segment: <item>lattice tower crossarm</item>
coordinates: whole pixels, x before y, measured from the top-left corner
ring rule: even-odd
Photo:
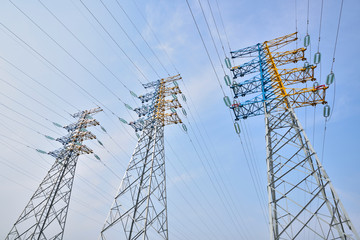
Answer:
[[[64,127],[69,132],[68,136],[56,139],[64,145],[61,149],[48,153],[56,158],[55,162],[45,177],[8,234],[6,240],[22,239],[23,240],[60,240],[63,238],[65,226],[76,167],[79,155],[92,153],[93,151],[81,143],[87,139],[95,139],[95,135],[91,134],[86,128],[90,126],[95,126],[100,124],[90,116],[102,110],[99,108],[82,111],[72,116],[80,119],[75,123]]]
[[[175,109],[181,107],[176,95],[181,93],[176,81],[181,79],[180,75],[171,77],[152,82],[143,86],[146,88],[155,88],[154,92],[138,98],[143,102],[151,102],[150,104],[136,111],[140,116],[146,116],[143,118],[130,124],[137,131],[142,131],[142,132],[121,183],[117,194],[112,205],[108,216],[101,232],[101,239],[124,239],[131,240],[140,239],[145,240],[152,239],[168,239],[167,203],[166,186],[165,156],[164,149],[164,126],[171,124],[182,123]],[[152,99],[147,98],[152,95]]]
[[[232,68],[234,81],[231,87],[236,99],[231,106],[237,120],[264,114],[266,131],[265,135],[267,155],[266,161],[267,168],[270,234],[270,239],[274,240],[285,239],[360,239],[333,186],[295,113],[294,108],[325,104],[325,92],[328,87],[323,85],[319,86],[315,84],[309,88],[295,86],[310,81],[315,81],[314,70],[316,66],[306,65],[300,68],[280,69],[279,66],[304,61],[304,48],[282,52],[277,52],[277,50],[296,40],[296,32],[273,40],[235,51],[231,53],[233,58],[249,56],[255,57],[248,62]],[[236,78],[259,73],[246,81],[236,82]],[[258,94],[246,101],[239,99],[252,94]]]

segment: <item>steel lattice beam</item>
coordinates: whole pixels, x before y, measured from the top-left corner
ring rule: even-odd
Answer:
[[[5,239],[8,240],[18,239],[29,240],[40,239],[43,240],[61,240],[63,237],[73,183],[77,163],[79,155],[92,153],[93,151],[86,146],[81,144],[84,140],[97,138],[85,129],[90,126],[95,126],[99,124],[95,119],[88,119],[91,115],[103,110],[98,108],[93,110],[81,111],[73,117],[79,117],[78,121],[74,124],[65,127],[69,132],[68,136],[59,140],[64,146],[63,148],[49,153],[48,154],[56,157],[56,160],[25,208]]]
[[[136,147],[126,171],[105,223],[101,232],[101,239],[124,239],[131,240],[140,239],[145,240],[152,239],[168,239],[167,205],[164,142],[164,125],[181,123],[181,120],[174,109],[181,107],[176,95],[182,92],[174,81],[182,79],[178,74],[177,76],[166,78],[144,85],[145,88],[152,87],[156,90],[151,94],[153,97],[150,105],[146,107],[147,111],[147,117],[129,124],[135,128],[135,131],[142,131]]]

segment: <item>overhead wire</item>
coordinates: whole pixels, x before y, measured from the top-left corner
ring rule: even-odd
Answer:
[[[141,70],[129,56],[125,51],[114,38],[98,19],[91,11],[87,6],[87,5],[84,4],[82,0],[80,0],[80,1],[85,8],[95,20],[101,27],[110,38],[116,45],[120,50],[126,57],[134,66],[137,69],[147,82],[149,82],[149,80]]]
[[[224,68],[218,52],[217,49],[214,39],[212,35],[211,30],[205,15],[202,5],[200,0],[198,0],[203,16],[206,22],[206,23],[209,33],[211,36],[214,47],[218,56],[218,58],[224,73],[224,75],[226,75],[225,70]],[[213,19],[215,25],[217,30],[217,27],[215,19],[213,14],[211,6],[209,2],[210,1],[207,1],[210,9],[211,15]],[[219,39],[222,45],[222,42],[218,30],[217,32],[219,36]],[[266,216],[266,211],[263,211],[264,216]],[[224,56],[226,57],[225,50],[224,52]],[[254,171],[257,172],[257,171],[256,167]],[[248,141],[246,141],[246,146],[248,143]],[[247,146],[248,150],[250,149]],[[251,163],[254,161],[250,161]],[[257,189],[257,191],[261,191],[259,190]],[[258,200],[261,202],[260,199]],[[254,166],[253,163],[252,166]],[[250,167],[249,164],[248,166]],[[262,206],[261,204],[259,205]],[[266,222],[266,217],[265,220]],[[256,185],[255,186],[256,188]]]

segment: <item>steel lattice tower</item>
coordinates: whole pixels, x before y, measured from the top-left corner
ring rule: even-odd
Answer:
[[[230,87],[234,93],[234,101],[232,105],[226,96],[225,100],[233,111],[237,120],[264,114],[265,116],[267,159],[266,157],[267,168],[270,234],[270,239],[356,239],[360,239],[333,186],[295,113],[294,108],[325,103],[325,92],[328,87],[324,85],[319,86],[316,82],[309,88],[297,87],[302,83],[315,81],[314,74],[315,67],[305,62],[304,67],[284,69],[277,68],[283,65],[306,60],[304,56],[305,48],[282,52],[277,49],[297,40],[297,32],[273,40],[235,51],[231,52],[232,58],[253,57],[250,62],[231,68],[234,80]],[[238,82],[234,79],[253,73],[257,73],[246,81]],[[252,94],[256,94],[252,99],[240,102],[235,99]],[[228,67],[230,60],[226,59]]]
[[[71,115],[75,118],[79,118],[77,122],[64,127],[69,132],[67,136],[55,139],[65,145],[60,149],[47,153],[57,159],[43,180],[7,236],[6,240],[20,239],[43,240],[58,240],[63,238],[66,219],[67,215],[76,167],[79,155],[92,153],[93,151],[85,145],[82,144],[84,140],[96,138],[86,127],[100,125],[95,119],[92,119],[92,115],[102,110],[98,108],[84,111]]]
[[[154,91],[138,97],[144,104],[139,108],[133,110],[138,113],[140,119],[129,124],[137,131],[142,131],[135,149],[107,218],[101,232],[101,239],[125,239],[129,240],[140,239],[168,239],[167,205],[166,186],[165,156],[164,149],[164,125],[182,123],[175,109],[181,107],[177,97],[181,92],[176,81],[181,79],[180,74],[166,79],[162,79],[143,85],[146,88],[154,88]],[[144,103],[150,101],[150,105]]]

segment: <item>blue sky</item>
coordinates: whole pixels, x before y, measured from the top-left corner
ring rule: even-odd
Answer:
[[[178,125],[167,126],[165,149],[167,160],[169,235],[173,239],[264,239],[268,237],[266,201],[265,129],[263,116],[246,119],[242,134],[245,146],[252,149],[249,162],[256,170],[257,189],[254,187],[245,156],[222,98],[222,94],[185,0],[167,1],[135,1],[148,24],[143,19],[132,1],[119,1],[139,31],[141,36],[114,0],[103,0],[120,24],[119,26],[99,1],[65,0],[57,3],[41,1],[61,22],[57,21],[39,1],[2,1],[0,11],[0,125],[0,140],[2,152],[0,159],[1,198],[0,203],[0,236],[6,235],[54,161],[53,157],[37,153],[33,148],[50,151],[61,147],[60,143],[47,140],[43,134],[56,138],[66,134],[65,130],[55,127],[52,122],[65,125],[75,121],[67,114],[104,104],[107,109],[95,116],[108,133],[107,135],[98,128],[91,129],[104,144],[106,149],[91,141],[86,142],[102,160],[102,164],[92,156],[81,156],[78,165],[64,239],[94,239],[98,236],[137,140],[132,129],[118,121],[117,116],[130,121],[136,119],[136,114],[126,110],[123,101],[135,108],[141,103],[132,97],[128,89],[140,95],[145,92],[140,83],[180,73],[184,80],[179,84],[188,100],[184,105],[189,114],[187,118],[181,115],[189,130],[186,135]],[[333,84],[326,95],[330,105],[335,101],[333,116],[327,124],[325,147],[322,155],[324,124],[321,106],[314,108],[296,110],[326,169],[356,228],[360,230],[360,182],[359,178],[360,160],[358,154],[360,105],[357,97],[360,87],[357,70],[359,50],[355,44],[360,41],[359,23],[360,2],[355,0],[344,1],[344,6],[334,68],[336,85],[335,96]],[[300,48],[306,32],[307,1],[297,1],[297,14],[295,12],[295,1],[248,1],[220,0],[219,5],[232,51],[294,32],[297,15]],[[323,83],[330,70],[340,6],[340,1],[329,0],[324,3],[320,48],[323,63],[317,70],[317,79]],[[223,71],[210,38],[198,1],[189,1],[220,80],[222,81]],[[312,55],[317,50],[318,42],[321,0],[310,1],[309,29]],[[206,1],[201,0],[223,62],[224,56]],[[210,0],[226,53],[228,49],[215,0]],[[94,14],[108,33],[93,18],[85,6]],[[226,94],[231,94],[222,82]]]

